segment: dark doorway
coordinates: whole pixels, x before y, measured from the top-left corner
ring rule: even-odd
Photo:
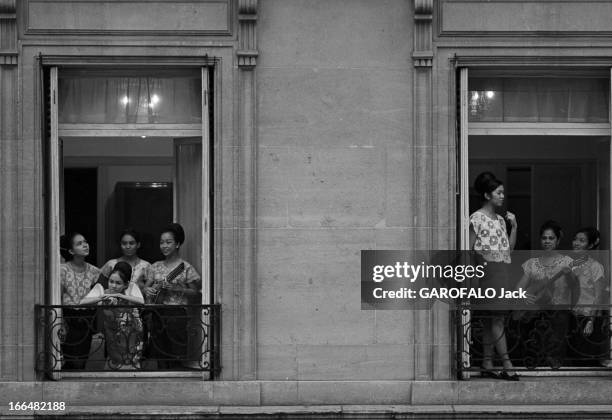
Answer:
[[[118,237],[125,228],[133,228],[141,234],[141,248],[138,254],[141,258],[152,263],[163,258],[159,249],[159,235],[161,230],[173,220],[173,192],[171,183],[163,182],[119,182],[115,185],[114,198],[115,202],[114,221],[109,225],[114,230],[109,238],[115,252],[109,255],[119,255]]]
[[[81,233],[87,240],[90,246],[90,254],[88,260],[91,264],[98,266],[98,250],[96,249],[97,237],[97,220],[98,216],[97,203],[97,196],[98,174],[97,168],[64,168],[64,193],[65,233],[70,233],[75,231]]]

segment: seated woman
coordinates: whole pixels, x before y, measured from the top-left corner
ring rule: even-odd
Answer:
[[[98,280],[105,288],[108,286],[108,279],[115,265],[121,261],[128,263],[132,268],[132,277],[130,280],[130,286],[137,285],[142,290],[144,286],[145,272],[151,264],[138,256],[138,251],[141,246],[140,234],[136,231],[132,229],[125,229],[119,237],[119,242],[122,255],[118,258],[112,259],[105,263],[101,270],[100,276]]]
[[[576,363],[582,365],[590,365],[601,362],[607,366],[609,357],[608,357],[610,334],[608,315],[594,305],[608,304],[609,293],[605,279],[603,265],[589,255],[589,251],[596,249],[600,241],[600,235],[598,230],[592,227],[585,227],[578,230],[575,234],[572,244],[575,260],[580,262],[573,270],[578,280],[581,292],[577,305],[573,310],[576,322],[571,341],[573,356],[577,359]]]
[[[530,301],[541,306],[543,310],[539,310],[536,305],[533,310],[520,312],[523,316],[522,321],[523,325],[522,329],[527,332],[527,337],[523,337],[529,367],[536,367],[546,363],[555,368],[561,367],[565,358],[571,314],[569,307],[575,304],[579,291],[576,286],[575,278],[571,275],[572,258],[561,254],[557,249],[563,235],[561,227],[557,222],[551,220],[544,223],[540,229],[540,244],[543,251],[540,256],[528,260],[522,265],[524,273],[516,288],[527,289]],[[558,306],[554,310],[551,305]]]
[[[143,344],[142,323],[137,308],[115,307],[117,308],[105,308],[100,311],[103,319],[103,330],[105,338],[107,354],[107,368],[113,369],[134,368],[140,368],[140,361],[142,354]],[[144,300],[139,287],[128,288],[132,274],[132,268],[128,263],[121,261],[114,265],[109,277],[109,287],[106,291],[101,284],[97,283],[87,295],[81,300],[81,304],[94,304],[110,306],[131,304],[144,304]]]
[[[160,249],[165,259],[152,264],[147,271],[145,289],[148,303],[162,304],[168,307],[152,310],[148,316],[150,320],[149,332],[151,336],[149,343],[149,356],[158,358],[158,367],[165,368],[180,367],[182,362],[187,359],[189,314],[186,308],[179,306],[191,303],[199,303],[201,277],[193,266],[179,256],[179,249],[185,240],[185,234],[181,224],[173,223],[162,231],[160,239]]]

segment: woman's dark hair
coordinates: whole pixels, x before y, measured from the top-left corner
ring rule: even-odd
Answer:
[[[132,272],[132,268],[129,263],[122,261],[118,261],[115,265],[109,276],[116,272],[121,277],[125,284],[128,284],[131,278]]]
[[[490,172],[483,172],[478,175],[475,180],[474,185],[474,189],[479,195],[482,200],[486,200],[485,194],[489,194],[496,190],[500,185],[503,185],[503,182],[495,177],[495,175]]]
[[[167,226],[161,231],[161,234],[166,233],[170,233],[173,235],[174,239],[177,244],[183,244],[185,240],[185,235],[183,227],[180,224],[176,223],[172,223]]]
[[[547,230],[552,230],[555,234],[557,238],[557,239],[561,239],[563,235],[563,231],[559,223],[553,220],[549,220],[545,222],[544,222],[540,228],[539,232],[540,236]]]
[[[600,240],[600,233],[596,228],[592,227],[583,227],[579,229],[578,229],[575,234],[574,236],[578,234],[579,233],[583,233],[587,236],[588,244],[592,246],[591,249],[595,249],[599,246]]]
[[[131,228],[126,228],[128,229],[123,230],[120,235],[119,238],[119,243],[125,235],[129,235],[133,237],[136,242],[136,243],[140,243],[141,241],[140,233],[135,230]]]
[[[75,237],[82,234],[78,232],[72,232],[69,234],[65,234],[60,237],[60,253],[62,257],[63,257],[65,261],[69,261],[73,259],[73,255],[69,252],[73,246],[73,241]]]

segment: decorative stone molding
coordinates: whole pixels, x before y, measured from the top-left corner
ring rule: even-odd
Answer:
[[[17,53],[0,53],[0,65],[16,65],[18,64],[18,60]]]
[[[238,134],[238,145],[242,155],[236,161],[238,173],[237,182],[239,193],[239,201],[237,216],[238,243],[237,258],[238,266],[236,284],[237,295],[235,343],[234,361],[235,371],[234,380],[255,380],[257,376],[257,273],[256,248],[257,238],[256,234],[257,220],[256,210],[257,204],[257,152],[256,91],[255,68],[258,54],[256,33],[257,11],[258,0],[238,0],[238,46],[237,53],[239,73],[239,86],[238,95],[239,99]]]
[[[433,0],[414,0],[414,48],[412,54],[413,61],[415,68],[413,86],[413,130],[412,134],[414,147],[413,160],[413,186],[416,196],[422,198],[415,201],[415,224],[417,228],[423,228],[435,225],[434,216],[431,211],[434,201],[435,190],[426,180],[436,179],[434,169],[434,141],[432,131],[433,124],[432,113],[433,106],[432,97],[432,84],[433,36],[432,28]],[[433,375],[432,367],[434,363],[433,354],[434,347],[430,344],[433,338],[433,328],[436,324],[436,314],[432,312],[418,311],[414,314],[414,338],[415,342],[414,361],[414,379],[418,381],[432,379]],[[424,229],[417,235],[417,242],[427,250],[433,245],[432,229]]]
[[[17,33],[16,10],[16,0],[0,0],[0,65],[17,65]]]
[[[239,0],[238,15],[238,37],[239,45],[237,53],[238,59],[238,66],[242,68],[251,68],[255,67],[258,54],[257,47],[256,29],[257,17],[257,0]]]
[[[0,0],[0,14],[12,14],[16,13],[16,0]]]
[[[232,12],[234,0],[174,0],[170,1],[122,0],[20,0],[22,24],[24,35],[40,37],[70,36],[78,37],[101,36],[146,36],[180,38],[192,36],[197,37],[231,36],[233,32],[233,20],[234,16]],[[138,14],[138,19],[134,19],[134,14]]]
[[[433,0],[414,0],[414,19],[415,23],[414,30],[414,49],[412,55],[415,67],[431,67],[433,56],[432,40],[433,36],[432,22],[433,8]]]

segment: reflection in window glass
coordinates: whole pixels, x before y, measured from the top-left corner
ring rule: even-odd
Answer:
[[[201,123],[201,77],[199,72],[153,75],[144,74],[126,75],[106,74],[108,75],[67,74],[59,78],[59,123],[132,124],[154,124],[158,123],[175,124],[194,124]]]
[[[608,122],[609,92],[609,84],[607,79],[585,78],[544,78],[540,77],[524,78],[471,78],[469,82],[468,113],[470,121],[478,122],[563,122],[567,123],[576,122]]]

